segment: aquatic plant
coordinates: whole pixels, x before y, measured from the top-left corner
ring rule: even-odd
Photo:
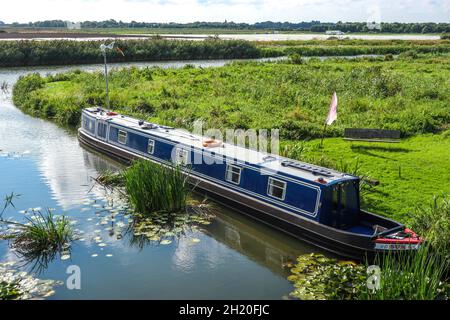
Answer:
[[[19,290],[19,285],[18,281],[11,282],[1,281],[0,284],[0,300],[11,300],[18,299],[21,295],[20,291]]]
[[[298,257],[297,262],[291,270],[292,274],[287,280],[294,282],[295,290],[289,295],[302,300],[327,300],[340,299],[352,300],[358,298],[359,291],[365,284],[366,279],[365,266],[357,264],[351,261],[339,261],[335,259],[328,258],[321,254],[313,254],[303,255]]]
[[[429,244],[435,249],[444,253],[445,251],[448,256],[450,247],[450,195],[446,194],[441,194],[443,195],[433,197],[432,201],[428,204],[421,204],[417,206],[415,210],[408,215],[410,221],[409,223],[414,231],[424,237]]]
[[[95,180],[101,184],[102,185],[110,187],[123,187],[125,182],[124,180],[123,173],[121,172],[115,172],[111,171],[107,170],[109,171],[102,172]]]
[[[169,244],[175,239],[183,235],[188,231],[195,231],[198,226],[210,224],[214,216],[209,209],[209,204],[204,203],[193,203],[188,205],[185,211],[179,212],[156,212],[150,215],[145,215],[138,213],[133,214],[133,222],[129,227],[128,231],[131,235],[130,240],[132,245],[136,245],[141,249],[147,244]]]
[[[5,196],[4,199],[4,205],[0,213],[0,222],[3,218],[3,215],[5,211],[6,211],[8,207],[13,207],[15,208],[13,201],[16,198],[20,196],[20,194],[16,194],[13,192],[10,194]]]
[[[359,299],[376,300],[424,300],[447,299],[450,293],[449,288],[448,279],[445,279],[449,265],[449,262],[446,256],[435,251],[428,244],[424,244],[417,251],[409,252],[390,253],[383,256],[376,257],[374,264],[381,267],[380,280],[380,285],[379,289],[371,290],[366,287],[359,291]]]
[[[138,213],[149,214],[157,211],[170,212],[176,212],[180,211],[186,207],[186,201],[188,193],[187,178],[182,172],[180,167],[170,165],[164,166],[145,160],[140,160],[133,163],[123,174],[125,182],[125,189],[131,203]]]
[[[2,81],[0,85],[0,90],[5,93],[8,93],[9,91],[8,87],[9,89],[9,87],[8,83],[6,81]]]
[[[36,278],[26,272],[15,266],[16,262],[6,262],[4,263],[0,263],[0,300],[8,300],[29,299],[36,298],[40,299],[55,295],[54,287],[63,284],[61,281],[43,280]]]
[[[65,216],[61,216],[55,217],[49,209],[45,215],[39,211],[33,211],[32,215],[25,218],[29,221],[25,224],[17,222],[1,220],[0,223],[6,224],[10,227],[4,235],[4,239],[11,241],[11,245],[15,250],[16,254],[23,259],[25,263],[34,263],[33,269],[37,268],[41,270],[46,267],[49,262],[53,260],[58,253],[63,257],[68,255],[70,246],[70,242],[74,239],[74,233],[71,227],[70,222]]]

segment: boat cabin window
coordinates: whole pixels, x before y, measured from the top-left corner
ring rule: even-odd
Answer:
[[[232,165],[227,165],[226,168],[226,173],[225,177],[226,181],[232,182],[232,183],[236,184],[240,184],[241,174],[242,168]]]
[[[285,199],[286,187],[286,182],[270,177],[269,176],[267,193],[268,195],[278,199],[283,200]]]
[[[177,148],[176,153],[176,163],[180,165],[184,165],[188,164],[189,154],[188,150],[180,149],[182,148]]]
[[[127,132],[122,130],[119,130],[118,135],[118,142],[122,144],[126,144],[127,138]]]
[[[154,153],[155,141],[150,139],[148,141],[148,146],[147,151],[149,154],[153,154]]]

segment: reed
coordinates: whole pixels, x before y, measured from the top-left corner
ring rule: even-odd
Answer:
[[[186,201],[188,193],[187,178],[182,172],[180,168],[176,166],[164,166],[145,160],[139,160],[126,170],[123,174],[125,182],[125,189],[131,203],[135,207],[136,211],[145,214],[157,212],[175,212],[180,211],[186,207]]]
[[[381,266],[380,283],[380,288],[373,292],[368,289],[360,291],[359,299],[372,300],[428,300],[445,299],[448,295],[448,285],[445,277],[448,266],[448,260],[443,253],[434,251],[429,244],[424,244],[421,248],[412,253],[405,252],[393,254],[388,254],[382,257],[376,257],[375,264]]]
[[[66,245],[72,241],[74,237],[74,233],[71,227],[70,222],[65,216],[55,217],[49,210],[45,215],[39,211],[35,211],[31,217],[26,217],[28,223],[24,224],[12,222],[4,222],[6,223],[14,225],[18,231],[11,236],[12,246],[22,256],[26,257],[39,255],[43,252],[53,252],[62,251]]]
[[[438,196],[434,196],[432,201],[428,204],[418,206],[409,216],[411,228],[419,234],[424,235],[433,248],[440,251],[448,252],[450,245],[450,195],[446,194]]]

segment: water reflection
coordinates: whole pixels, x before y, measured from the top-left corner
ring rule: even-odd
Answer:
[[[211,225],[203,226],[204,231],[213,238],[233,249],[243,254],[247,257],[268,268],[278,274],[285,275],[289,275],[289,269],[285,267],[294,261],[300,255],[319,251],[316,248],[300,242],[288,235],[275,231],[269,227],[239,214],[222,208],[223,209],[215,211],[216,216],[214,221]]]

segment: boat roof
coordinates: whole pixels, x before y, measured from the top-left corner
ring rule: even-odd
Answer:
[[[109,113],[99,108],[87,108],[83,110],[99,119],[125,127],[150,135],[174,142],[190,146],[230,158],[234,159],[238,164],[243,163],[258,167],[262,172],[266,170],[268,175],[274,172],[288,175],[319,184],[317,179],[321,178],[325,180],[320,184],[327,185],[347,180],[352,180],[357,179],[357,177],[331,169],[287,158],[274,154],[266,153],[224,142],[220,146],[214,147],[204,147],[203,142],[210,137],[193,134],[186,130],[173,128],[144,121],[138,119],[115,113]]]

